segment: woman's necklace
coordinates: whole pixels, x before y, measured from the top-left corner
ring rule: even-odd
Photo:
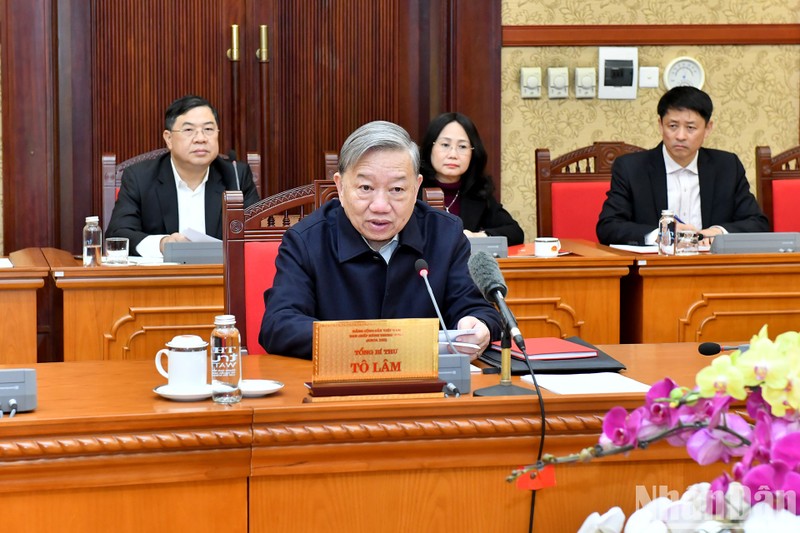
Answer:
[[[459,191],[457,191],[451,202],[446,206],[445,207],[446,212],[450,213],[450,209],[453,205],[457,199],[460,193],[460,189]]]

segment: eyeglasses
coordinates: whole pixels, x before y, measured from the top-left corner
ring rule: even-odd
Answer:
[[[169,130],[173,132],[179,133],[188,138],[192,139],[196,137],[201,131],[205,137],[210,138],[214,137],[219,133],[219,129],[209,126],[204,127],[185,127],[178,130]]]
[[[445,141],[434,141],[434,146],[439,152],[445,154],[449,153],[453,148],[459,156],[463,156],[470,153],[475,148],[468,144],[462,143],[453,144],[449,142]]]

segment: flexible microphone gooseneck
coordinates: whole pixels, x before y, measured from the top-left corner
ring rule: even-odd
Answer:
[[[501,314],[510,335],[521,352],[526,353],[524,338],[518,326],[515,317],[504,300],[508,290],[498,264],[494,258],[485,252],[476,252],[469,257],[468,266],[471,277],[486,300],[496,305]]]
[[[532,365],[525,348],[525,342],[513,314],[508,307],[504,298],[508,290],[496,259],[485,252],[476,252],[471,255],[468,264],[470,274],[476,285],[487,301],[495,304],[500,312],[506,329],[503,334],[504,345],[501,352],[501,376],[511,371],[502,367],[510,366],[510,343],[508,339],[509,335],[518,347],[529,370],[534,388],[534,393],[537,397],[541,415],[540,437],[537,458],[537,462],[541,464],[546,434],[546,417],[544,401]],[[531,394],[531,390],[521,387],[510,385],[510,377],[507,385],[501,377],[501,384],[497,386],[476,390],[472,395],[479,396],[487,396],[515,394]],[[529,525],[529,532],[533,529],[534,514],[537,491],[533,490],[531,494]]]
[[[452,354],[453,353],[459,353],[453,343],[439,308],[428,279],[428,263],[422,258],[416,260],[415,264],[415,268],[417,272],[424,281],[428,293],[432,302]]]
[[[716,355],[723,351],[730,351],[739,350],[742,352],[748,351],[750,345],[746,344],[735,346],[724,346],[717,343],[709,342],[703,342],[698,347],[698,351],[701,355],[708,356]]]
[[[234,171],[236,183],[236,190],[241,190],[240,182],[238,173],[237,164],[237,159],[235,150],[229,150],[228,156],[232,163]]]

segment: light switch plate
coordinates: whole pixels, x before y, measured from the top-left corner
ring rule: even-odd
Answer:
[[[576,67],[574,81],[576,98],[594,98],[596,91],[596,69],[593,67]]]
[[[569,82],[568,67],[550,67],[547,69],[548,73],[548,95],[550,99],[568,98]]]
[[[639,88],[658,88],[659,84],[659,68],[656,66],[643,66],[639,68]]]
[[[521,98],[541,98],[541,86],[542,76],[540,67],[522,67],[520,70],[520,90]]]

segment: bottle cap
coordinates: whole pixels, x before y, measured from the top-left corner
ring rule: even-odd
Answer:
[[[99,222],[99,217],[97,216],[88,216],[85,218],[85,222]]]
[[[216,315],[215,318],[215,325],[235,325],[236,319],[234,315]]]
[[[670,215],[670,216],[674,215],[674,211],[670,209],[666,209],[661,211],[661,215]]]

